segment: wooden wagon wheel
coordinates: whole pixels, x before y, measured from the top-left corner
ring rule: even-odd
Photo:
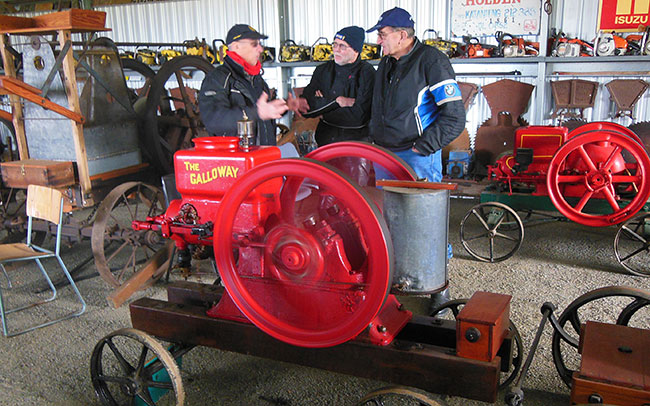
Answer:
[[[91,356],[91,379],[97,396],[104,405],[111,406],[144,404],[149,406],[162,405],[170,405],[183,406],[185,399],[185,393],[179,368],[173,356],[155,339],[149,335],[139,330],[131,328],[125,328],[113,332],[100,340],[96,345]]]
[[[173,173],[173,154],[178,150],[192,147],[191,139],[196,137],[209,135],[205,129],[199,115],[197,90],[206,74],[212,70],[213,66],[203,58],[196,56],[181,56],[170,60],[163,65],[153,79],[147,99],[143,120],[147,143],[152,150],[152,162],[162,174]]]
[[[485,262],[498,262],[506,260],[516,253],[522,243],[524,235],[524,229],[522,221],[515,211],[506,205],[498,202],[487,202],[472,207],[461,221],[460,234],[461,243],[468,253],[476,259]]]
[[[155,216],[163,213],[165,209],[164,197],[161,190],[153,186],[140,182],[128,182],[118,186],[111,191],[98,207],[92,230],[91,244],[96,267],[100,275],[111,287],[116,288],[120,286],[147,263],[153,255],[164,247],[164,242],[158,233],[150,230],[144,231],[134,231],[131,226],[132,220],[145,220],[147,216]],[[152,278],[144,287],[148,286],[156,280]],[[159,278],[162,273],[154,273],[155,278]]]

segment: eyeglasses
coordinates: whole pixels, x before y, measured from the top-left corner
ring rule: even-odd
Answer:
[[[389,35],[393,33],[397,32],[399,31],[395,30],[387,32],[382,32],[381,30],[379,31],[378,32],[378,37],[383,40],[385,40]]]
[[[248,43],[252,48],[255,48],[261,45],[260,41],[258,40],[240,40],[240,41]]]
[[[334,49],[338,49],[341,51],[345,51],[350,48],[348,45],[340,43],[335,42],[332,44],[332,48]]]

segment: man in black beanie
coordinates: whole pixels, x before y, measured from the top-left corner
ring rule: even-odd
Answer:
[[[336,33],[333,42],[333,48],[334,60],[326,62],[316,67],[309,84],[304,90],[300,98],[296,100],[288,99],[289,107],[306,117],[320,117],[320,121],[316,130],[315,139],[319,146],[335,142],[349,140],[367,140],[375,73],[374,69],[368,62],[360,60],[360,56],[365,38],[365,32],[361,27],[351,26],[342,29]]]

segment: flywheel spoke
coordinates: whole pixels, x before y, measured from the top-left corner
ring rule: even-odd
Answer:
[[[614,212],[618,212],[620,210],[620,206],[619,206],[614,194],[609,188],[604,188],[603,191],[604,194],[606,199],[614,211]]]
[[[575,210],[581,213],[585,206],[591,198],[595,192],[591,191],[587,191],[582,197],[578,203],[575,207]]]
[[[484,219],[481,212],[481,214],[478,213],[476,209],[473,209],[472,212],[478,219],[481,224],[482,224],[486,231],[490,231],[491,229],[491,228]]]
[[[648,241],[642,236],[638,234],[635,230],[631,230],[630,228],[625,225],[622,228],[631,236],[641,242],[647,245],[648,243]]]
[[[589,168],[589,170],[594,172],[598,170],[596,166],[589,155],[586,151],[584,147],[584,145],[580,145],[578,148],[579,153],[584,162]]]
[[[519,239],[515,237],[510,236],[502,233],[498,233],[498,231],[495,235],[495,237],[499,237],[507,240],[514,241],[519,241]]]
[[[607,171],[611,170],[612,166],[616,163],[615,159],[622,150],[621,146],[616,145],[616,146],[612,151],[603,166],[603,170]]]
[[[648,249],[648,245],[646,243],[645,245],[631,253],[624,257],[619,261],[624,262],[631,258]]]

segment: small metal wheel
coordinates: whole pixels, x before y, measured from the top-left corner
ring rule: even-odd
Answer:
[[[511,370],[507,371],[502,370],[501,372],[508,372],[508,375],[499,383],[499,389],[507,388],[514,380],[518,375],[521,369],[523,360],[523,344],[521,336],[515,324],[510,320],[509,328],[513,335],[513,339],[515,346],[513,349],[512,363]],[[450,309],[455,321],[457,318],[459,313],[468,301],[468,299],[454,299],[456,300],[451,300],[432,310],[430,314],[431,317],[435,317],[438,315],[444,314],[446,309]]]
[[[208,135],[200,119],[198,107],[198,90],[206,74],[215,68],[202,57],[186,55],[171,59],[163,65],[153,79],[148,93],[143,120],[146,144],[151,150],[151,161],[163,175],[174,172],[173,159],[174,153],[178,150],[192,147],[191,138]]]
[[[520,218],[514,210],[504,204],[496,202],[478,204],[470,209],[461,222],[460,233],[460,238],[463,246],[470,255],[480,261],[493,263],[503,261],[515,254],[522,244],[524,233],[524,227]]]
[[[183,406],[185,398],[185,393],[179,367],[170,352],[151,336],[139,330],[131,328],[125,328],[113,332],[100,340],[96,345],[92,353],[90,369],[92,384],[99,399],[105,406],[158,405],[170,405]]]
[[[627,221],[620,226],[614,240],[614,249],[617,260],[629,273],[639,276],[650,276],[650,214],[642,214]]]
[[[580,325],[588,320],[623,325],[646,329],[650,328],[650,292],[639,289],[620,286],[611,286],[594,290],[579,297],[566,307],[558,319],[559,324],[567,334],[569,338],[564,338],[555,330],[552,340],[552,351],[554,363],[561,379],[570,387],[573,374],[579,368],[580,358],[578,351]]]
[[[356,406],[379,406],[402,405],[433,406],[441,406],[441,404],[428,393],[424,391],[412,388],[401,386],[390,386],[375,390],[369,393],[356,403]]]
[[[162,214],[165,210],[165,201],[161,190],[153,186],[140,182],[126,182],[113,189],[104,199],[98,207],[92,230],[91,245],[96,267],[102,279],[112,287],[116,288],[120,286],[143,266],[156,252],[164,247],[164,242],[158,233],[150,230],[142,231],[136,231],[132,229],[131,224],[133,220],[143,220],[147,217]],[[156,280],[151,280],[142,287],[148,286]],[[163,274],[158,272],[155,276],[159,277]]]

